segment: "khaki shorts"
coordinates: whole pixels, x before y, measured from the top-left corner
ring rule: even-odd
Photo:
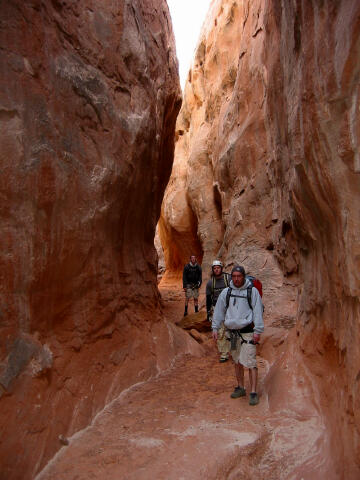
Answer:
[[[234,362],[242,365],[247,368],[257,368],[256,355],[256,345],[245,343],[241,344],[241,339],[239,336],[237,339],[236,350],[230,350]],[[243,339],[248,341],[253,339],[253,333],[242,333]]]
[[[193,288],[187,287],[186,290],[185,294],[187,299],[194,298],[194,299],[198,299],[199,295],[199,289],[197,288]]]

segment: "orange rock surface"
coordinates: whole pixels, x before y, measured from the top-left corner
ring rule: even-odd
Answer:
[[[264,480],[275,480],[288,478],[307,479],[328,478],[332,480],[339,478],[339,471],[331,456],[326,456],[314,469],[314,453],[322,451],[327,441],[322,416],[318,415],[316,405],[311,399],[312,390],[309,384],[309,373],[305,368],[297,382],[299,397],[295,396],[293,387],[288,398],[289,382],[281,384],[268,373],[276,357],[283,358],[286,347],[284,326],[270,329],[264,337],[258,354],[260,403],[255,407],[249,406],[249,395],[236,399],[229,398],[235,383],[232,362],[219,363],[217,350],[209,334],[202,333],[201,348],[198,355],[177,356],[172,363],[170,368],[156,377],[137,384],[126,390],[99,412],[89,426],[73,435],[36,478],[40,480],[56,479],[63,480],[79,478],[145,480],[152,478],[171,480],[183,478],[187,480],[257,478]],[[180,283],[160,284],[165,318],[170,321],[182,314],[183,302]],[[292,374],[286,363],[276,368],[279,372]],[[250,389],[246,374],[245,387]],[[283,407],[279,409],[279,400]]]
[[[177,126],[174,169],[164,199],[159,227],[167,270],[158,291],[154,237],[160,206],[172,164],[175,120],[181,103],[172,33],[166,2],[161,0],[93,1],[50,0],[13,1],[0,3],[0,157],[1,161],[0,268],[0,477],[7,480],[84,479],[174,479],[356,480],[360,477],[359,264],[359,63],[360,3],[355,0],[278,2],[213,0],[197,48]],[[185,331],[176,326],[182,316],[184,301],[180,275],[190,253],[196,253],[202,262],[205,281],[212,258],[220,257],[228,269],[238,261],[263,281],[266,329],[258,349],[260,405],[249,407],[248,398],[229,399],[235,382],[232,362],[221,364],[209,332]],[[204,306],[204,283],[200,293],[200,305]]]
[[[174,128],[181,101],[174,42],[168,9],[165,0],[101,1],[41,0],[15,1],[0,3],[0,161],[1,165],[0,260],[0,470],[2,479],[31,479],[61,447],[65,438],[88,425],[96,413],[124,389],[162,371],[179,351],[193,351],[186,334],[160,321],[154,234],[164,190],[171,171],[174,143]]]
[[[360,281],[358,232],[360,227],[359,98],[359,73],[360,3],[354,0],[334,2],[278,2],[214,0],[203,28],[185,89],[184,102],[178,119],[174,166],[164,199],[159,227],[166,260],[167,275],[172,276],[183,266],[192,250],[202,256],[205,276],[213,258],[222,258],[228,270],[235,262],[240,264],[263,281],[266,330],[273,340],[267,339],[265,348],[273,349],[279,333],[286,344],[283,354],[274,358],[265,382],[271,408],[283,413],[283,425],[278,426],[277,433],[290,428],[292,415],[302,418],[317,417],[323,431],[315,450],[306,452],[301,431],[294,429],[292,438],[308,470],[304,478],[337,478],[356,479],[360,477],[360,377],[358,348],[360,333]],[[302,478],[287,476],[284,470],[282,478]]]

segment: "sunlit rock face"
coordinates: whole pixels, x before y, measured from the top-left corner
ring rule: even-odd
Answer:
[[[173,156],[175,121],[181,102],[174,43],[167,5],[164,0],[81,1],[13,1],[0,4],[0,152],[1,170],[0,325],[2,341],[0,345],[0,369],[1,475],[6,479],[31,478],[60,447],[59,435],[67,436],[84,427],[104,404],[125,388],[158,372],[178,350],[188,348],[183,337],[176,339],[154,312],[158,305],[156,257],[153,241],[164,189],[170,174]]]
[[[263,280],[266,324],[268,331],[278,325],[289,326],[288,349],[269,372],[268,390],[270,408],[317,416],[324,433],[302,471],[304,478],[315,478],[316,468],[330,478],[359,478],[360,438],[359,304],[360,282],[358,231],[360,226],[359,88],[360,4],[355,0],[333,2],[229,1],[213,1],[201,35],[186,86],[184,102],[178,119],[174,167],[162,208],[160,230],[169,272],[176,271],[194,245],[203,255],[203,266],[208,267],[213,258],[220,257],[228,268],[237,261]],[[195,230],[197,241],[189,240]],[[299,435],[298,441],[301,445],[305,440]]]
[[[172,173],[164,198],[159,226],[166,262],[166,277],[174,274],[187,260],[191,252],[199,253],[202,259],[204,276],[209,275],[210,263],[216,258],[222,258],[228,272],[234,263],[244,264],[248,271],[258,276],[267,287],[265,291],[266,315],[276,313],[279,322],[293,324],[296,312],[298,261],[296,247],[289,246],[292,240],[291,232],[286,232],[287,243],[285,248],[282,233],[281,209],[276,188],[272,184],[272,171],[267,167],[271,150],[267,144],[268,138],[266,92],[267,72],[264,62],[265,57],[264,18],[268,15],[260,2],[234,2],[218,1],[212,3],[200,37],[184,93],[184,101],[177,121],[175,155]],[[279,258],[289,278],[285,281]],[[276,306],[272,299],[276,290]]]

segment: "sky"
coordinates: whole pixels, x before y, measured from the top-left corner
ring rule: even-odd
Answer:
[[[179,65],[180,83],[183,90],[186,78],[194,55],[194,51],[199,37],[202,24],[205,19],[211,0],[167,0],[168,5],[172,19],[173,27],[176,43],[176,48]]]

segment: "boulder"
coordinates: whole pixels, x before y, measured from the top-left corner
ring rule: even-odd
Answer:
[[[206,311],[202,310],[197,313],[188,314],[176,322],[176,325],[186,330],[195,330],[199,332],[207,332],[211,331],[211,323],[207,320],[207,316]]]

